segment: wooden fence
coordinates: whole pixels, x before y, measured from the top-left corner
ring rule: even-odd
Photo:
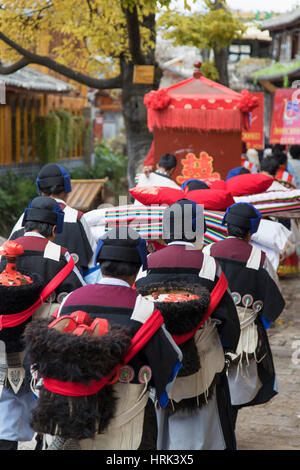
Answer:
[[[36,117],[45,115],[52,111],[65,110],[70,112],[76,116],[81,116],[83,108],[87,106],[87,101],[85,98],[64,96],[57,94],[50,95],[46,94],[15,93],[7,91],[7,105],[0,104],[0,165],[10,165],[26,163],[38,163],[39,160],[36,149],[36,140],[35,121]],[[81,140],[68,156],[70,158],[81,158],[83,155],[83,144]]]

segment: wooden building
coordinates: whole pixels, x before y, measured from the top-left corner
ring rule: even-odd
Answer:
[[[262,31],[268,31],[272,39],[271,56],[273,60],[273,64],[269,67],[259,70],[255,74],[256,80],[270,92],[274,92],[276,87],[286,87],[290,86],[294,80],[300,79],[300,7],[291,12],[285,13],[274,17],[263,22],[261,27]]]
[[[37,150],[35,121],[38,116],[45,116],[50,113],[60,110],[65,110],[77,116],[82,115],[84,109],[88,106],[86,97],[77,96],[73,92],[74,88],[71,84],[31,67],[25,67],[17,72],[6,75],[0,75],[0,82],[2,91],[4,90],[0,107],[0,167],[5,166],[10,167],[14,165],[39,163],[42,159]],[[77,147],[72,154],[68,155],[70,159],[82,157],[82,149]]]

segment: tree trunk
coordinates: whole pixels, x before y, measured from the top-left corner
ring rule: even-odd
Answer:
[[[228,65],[228,48],[214,48],[214,62],[219,74],[219,79],[220,83],[226,86],[229,86]]]
[[[158,88],[162,73],[155,59],[155,40],[156,36],[155,23],[155,14],[150,14],[143,18],[142,24],[151,31],[153,44],[142,57],[133,50],[133,43],[139,40],[134,29],[132,32],[131,43],[132,61],[128,62],[121,57],[120,62],[121,73],[123,82],[122,91],[122,102],[127,142],[128,168],[128,181],[129,187],[133,187],[135,183],[135,175],[143,169],[143,162],[151,146],[153,136],[149,131],[147,125],[147,110],[144,104],[144,95],[154,89]],[[155,68],[154,83],[149,85],[133,84],[133,78],[134,64],[143,65],[153,65]],[[131,14],[127,11],[129,20]],[[129,30],[133,28],[128,27]]]
[[[222,48],[214,47],[214,57],[215,67],[217,68],[219,75],[219,82],[225,86],[229,86],[228,68],[227,63],[228,65],[228,48]],[[224,4],[224,0],[215,0],[212,4],[212,9],[217,10],[226,8],[226,1]]]
[[[153,85],[133,84],[133,73],[134,65],[132,62],[128,63],[125,62],[121,64],[122,70],[123,83],[122,94],[122,102],[127,144],[128,166],[128,179],[129,187],[133,187],[136,173],[140,172],[143,166],[143,162],[150,148],[153,137],[149,131],[147,125],[147,110],[144,104],[144,95],[153,89]]]

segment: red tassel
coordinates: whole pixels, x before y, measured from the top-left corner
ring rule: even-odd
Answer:
[[[218,131],[241,131],[244,126],[244,121],[243,114],[239,109],[225,110],[217,110],[185,109],[168,108],[158,111],[152,109],[148,109],[148,125],[150,132],[155,128],[160,129],[169,128],[173,128],[189,130],[198,130],[209,131],[213,130]]]

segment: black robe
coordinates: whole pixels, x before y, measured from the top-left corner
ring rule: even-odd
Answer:
[[[192,283],[198,283],[202,286],[207,288],[211,293],[218,281],[222,271],[220,265],[215,264],[215,274],[212,274],[211,278],[201,276],[201,272],[204,262],[204,256],[202,252],[184,245],[170,244],[169,246],[149,255],[148,258],[148,268],[145,274],[145,270],[140,277],[136,280],[135,285],[138,290],[143,288],[143,286],[153,282],[163,282],[170,278],[186,280]],[[229,290],[227,290],[221,300],[211,317],[221,321],[218,325],[218,329],[224,348],[234,352],[239,341],[240,329],[236,308]]]
[[[93,254],[92,237],[89,231],[89,227],[83,221],[84,214],[81,212],[71,208],[61,201],[57,201],[63,211],[67,214],[67,211],[72,211],[72,217],[70,221],[65,217],[63,227],[63,231],[55,236],[54,242],[61,246],[65,247],[73,257],[78,268],[84,273],[86,271],[93,261]],[[23,217],[22,215],[9,237],[10,240],[14,240],[24,235],[24,227],[20,227]]]
[[[210,251],[211,255],[215,257],[221,265],[229,284],[230,289],[236,299],[236,306],[243,306],[243,298],[247,295],[253,306],[260,304],[261,308],[255,321],[258,331],[258,344],[256,352],[257,359],[263,358],[257,365],[258,375],[262,385],[258,393],[252,401],[241,406],[255,405],[264,403],[270,400],[277,392],[275,384],[275,370],[267,333],[264,326],[264,318],[269,322],[274,322],[279,316],[285,307],[285,302],[279,289],[275,282],[264,268],[265,257],[265,253],[261,252],[261,257],[256,269],[247,267],[246,265],[252,250],[252,246],[244,240],[232,237],[216,243],[211,246]]]
[[[172,244],[148,256],[148,269],[140,274],[135,283],[137,290],[141,292],[146,288],[148,284],[159,282],[163,283],[168,280],[172,279],[177,280],[184,280],[189,283],[198,284],[206,288],[211,292],[216,285],[222,272],[221,268],[212,257],[206,258],[201,251],[183,243],[181,244]],[[217,329],[225,352],[230,351],[234,352],[238,344],[240,333],[240,326],[236,308],[229,290],[226,291],[214,312],[212,313],[211,318],[217,321]],[[216,377],[216,394],[219,413],[219,417],[226,446],[226,449],[236,449],[234,429],[234,417],[232,413],[228,384],[225,371]],[[204,269],[210,264],[211,270]]]

